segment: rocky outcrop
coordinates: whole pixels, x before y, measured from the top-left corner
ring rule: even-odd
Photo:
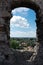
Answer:
[[[28,65],[28,64],[31,65],[32,63],[29,60],[31,56],[33,54],[32,52],[27,52],[28,51],[20,52],[20,51],[14,50],[7,47],[7,49],[6,46],[3,46],[3,47],[2,46],[0,47],[0,65]],[[6,48],[6,49],[5,48]]]

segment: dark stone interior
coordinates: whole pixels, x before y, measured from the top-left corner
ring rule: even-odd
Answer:
[[[0,0],[0,65],[43,65],[43,0]],[[17,56],[20,52],[17,53],[17,51],[14,51],[12,49],[11,50],[9,45],[9,40],[10,40],[10,26],[9,25],[10,25],[10,19],[12,16],[11,16],[11,11],[12,11],[12,9],[17,8],[17,7],[27,7],[27,8],[30,8],[33,9],[36,12],[36,17],[37,19],[36,19],[36,27],[37,27],[37,30],[36,30],[37,31],[36,34],[37,34],[37,47],[36,48],[37,48],[37,54],[33,62],[33,60],[30,62],[30,61],[27,62],[27,61],[24,61],[23,60],[19,62],[18,60],[18,56],[17,59],[15,59],[16,56],[15,56],[16,54],[15,53],[17,53]],[[19,56],[22,57],[22,56]],[[8,58],[7,57],[8,57]],[[21,59],[22,59],[22,58]],[[22,62],[23,61],[23,62]],[[25,63],[25,64],[24,64]]]

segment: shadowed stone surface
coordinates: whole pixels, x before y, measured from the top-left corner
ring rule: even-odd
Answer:
[[[43,65],[43,0],[0,0],[0,65]],[[38,48],[37,55],[36,58],[34,59],[34,61],[28,62],[24,60],[18,59],[19,57],[21,57],[21,56],[18,56],[17,50],[16,52],[12,50],[9,48],[9,39],[10,39],[10,26],[9,25],[10,25],[10,18],[11,18],[11,10],[18,7],[27,7],[33,9],[36,13],[37,20],[36,20],[36,26],[37,26],[37,40],[39,44],[37,44],[37,48]],[[17,55],[16,57],[17,57],[17,59],[15,59],[15,55]],[[20,62],[19,60],[21,60]],[[21,55],[21,54],[19,53]],[[39,48],[38,47],[39,47]],[[18,59],[18,60],[17,60]]]

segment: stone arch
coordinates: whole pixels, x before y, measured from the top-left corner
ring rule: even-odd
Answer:
[[[42,21],[41,18],[43,18],[42,15],[40,4],[41,2],[39,1],[39,3],[37,3],[37,1],[35,2],[35,0],[29,0],[30,1],[26,0],[25,1],[23,0],[22,1],[20,0],[19,2],[18,0],[15,1],[13,0],[11,4],[11,10],[10,10],[10,14],[12,9],[17,8],[17,7],[27,7],[27,8],[30,8],[33,9],[36,12],[36,17],[37,19],[36,19],[37,32],[36,33],[37,33],[37,40],[39,43],[43,43],[41,42],[42,41],[42,39],[43,38],[42,35],[43,35],[43,33],[40,32],[42,31],[42,24],[41,21]],[[39,50],[37,52],[38,52],[35,60],[34,60],[35,64],[37,63],[39,65],[40,63],[39,63],[41,60],[40,60],[42,58],[40,57],[40,50],[41,50],[41,47],[40,46],[42,46],[42,44],[40,45],[40,44],[37,44],[37,47],[36,48]],[[12,16],[11,17],[12,17]],[[34,54],[33,54],[34,55]],[[42,62],[41,63],[42,63]]]
[[[16,2],[12,2],[11,7],[11,9],[10,14],[11,12],[14,8],[22,7],[26,7],[31,9],[35,11],[36,13],[36,22],[35,20],[37,28],[37,32],[38,32],[38,28],[37,24],[38,24],[41,12],[41,10],[39,6],[39,4],[38,6],[35,2],[31,1],[27,1],[23,2],[25,1],[19,1],[21,2],[16,1]],[[38,40],[38,35],[37,37],[37,42]],[[17,3],[17,6],[16,4]],[[12,17],[12,16],[11,15],[11,17]]]
[[[40,32],[38,32],[40,28],[37,26],[40,25],[40,14],[41,14],[41,9],[40,9],[40,6],[36,4],[38,4],[32,1],[25,1],[25,2],[24,1],[16,1],[15,2],[14,1],[11,3],[11,11],[10,11],[10,14],[12,10],[15,8],[18,8],[18,7],[27,7],[27,8],[33,9],[36,12],[36,21],[35,21],[36,22],[37,31],[36,34],[37,34],[37,42],[39,42],[40,38],[39,38]],[[37,49],[36,51],[36,54],[37,54],[39,48],[39,43],[37,43],[36,48],[35,49]],[[35,58],[35,55],[33,54],[33,56],[31,57],[31,59],[33,61],[33,59]],[[12,16],[11,17],[12,17]],[[33,57],[34,56],[34,57]]]
[[[40,6],[34,1],[30,0],[29,1],[27,0],[28,1],[25,0],[25,2],[22,0],[23,1],[19,0],[21,1],[16,0],[18,1],[12,1],[11,6],[10,14],[11,12],[14,8],[22,7],[26,7],[32,9],[36,12],[36,19],[35,23],[36,21],[37,32],[36,30],[37,38],[38,43],[40,39],[39,37],[40,33],[39,32],[38,33],[39,29],[38,25],[41,25],[39,24],[41,12]],[[12,17],[12,16],[11,15],[11,17]]]
[[[0,19],[5,19],[3,21],[5,21],[5,25],[4,25],[5,27],[2,28],[4,29],[5,35],[2,33],[4,35],[5,39],[7,38],[7,40],[4,40],[4,42],[2,41],[2,39],[0,40],[1,41],[1,44],[3,42],[4,45],[7,44],[9,46],[9,39],[11,38],[9,37],[10,35],[9,35],[10,29],[9,29],[10,27],[9,27],[10,22],[9,21],[12,16],[11,16],[11,10],[17,7],[27,7],[33,9],[36,12],[36,17],[37,17],[36,24],[37,25],[37,38],[38,38],[38,41],[40,44],[39,44],[39,49],[38,49],[39,50],[36,58],[33,65],[43,65],[43,1],[40,0],[2,0],[2,1],[0,1]],[[8,47],[6,46],[5,50]],[[0,36],[0,38],[4,36]],[[2,30],[0,26],[0,29]],[[12,63],[12,65],[14,64]],[[0,34],[0,35],[2,35]],[[4,44],[4,43],[6,43]],[[3,32],[3,31],[2,31]],[[10,54],[9,54],[10,55]],[[12,61],[13,62],[13,61]]]

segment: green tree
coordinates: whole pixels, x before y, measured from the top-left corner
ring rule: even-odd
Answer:
[[[15,49],[19,48],[19,44],[16,40],[12,39],[11,41],[10,39],[10,47]]]

